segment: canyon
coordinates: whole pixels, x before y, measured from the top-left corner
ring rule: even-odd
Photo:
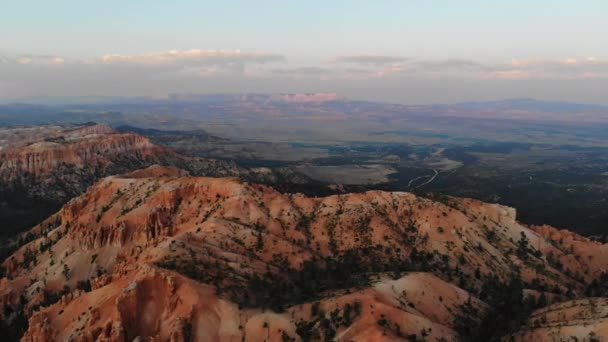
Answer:
[[[204,340],[287,341],[331,340],[350,341],[383,340],[450,341],[487,340],[549,341],[573,338],[590,341],[608,334],[606,287],[608,264],[608,245],[551,226],[526,226],[517,222],[516,209],[471,199],[442,196],[425,198],[406,192],[373,191],[318,197],[285,193],[237,177],[221,178],[198,177],[177,167],[156,165],[136,171],[102,178],[81,195],[69,201],[61,209],[21,236],[24,243],[1,264],[5,275],[0,281],[0,302],[3,306],[3,327],[23,333],[22,341],[122,341],[143,340],[200,341]]]

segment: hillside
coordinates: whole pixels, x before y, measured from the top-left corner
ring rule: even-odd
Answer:
[[[159,163],[173,165],[185,159],[166,148],[152,144],[147,138],[136,134],[119,134],[107,125],[87,124],[78,126],[46,126],[27,128],[5,129],[0,133],[3,138],[0,153],[0,218],[4,223],[1,234],[11,236],[15,232],[39,222],[56,210],[68,200],[82,193],[99,178],[113,174],[126,172]],[[238,174],[229,163],[219,164],[210,162],[207,164],[216,164],[203,171],[215,175],[234,175]]]
[[[317,198],[280,193],[268,187],[229,178],[190,177],[176,168],[155,167],[122,176],[107,176],[28,233],[26,243],[4,262],[5,277],[0,281],[0,299],[4,305],[3,322],[14,332],[29,319],[24,341],[72,340],[83,341],[103,340],[130,341],[139,336],[142,340],[357,340],[489,340],[513,334],[528,335],[526,321],[535,308],[592,295],[604,295],[601,280],[608,267],[608,246],[548,226],[527,228],[516,221],[515,209],[468,199],[450,198],[427,199],[408,193],[374,191]],[[580,338],[605,331],[607,321],[599,314],[592,328],[563,330]],[[570,326],[586,324],[574,315],[554,318]],[[594,300],[595,306],[605,310],[605,300]]]
[[[261,182],[280,184],[285,178],[293,183],[306,182],[307,178],[288,171],[261,169],[249,169],[239,166],[235,162],[204,158],[193,158],[181,155],[166,147],[154,144],[146,137],[132,133],[120,133],[105,125],[90,123],[76,126],[46,126],[6,129],[0,130],[0,220],[4,223],[0,232],[3,238],[8,237],[39,222],[57,210],[70,199],[82,193],[97,180],[106,176],[128,172],[156,164],[179,167],[194,175],[222,177],[237,176]]]

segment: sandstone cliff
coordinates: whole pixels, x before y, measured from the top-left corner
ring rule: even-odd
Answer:
[[[82,193],[97,180],[106,176],[128,172],[158,164],[179,167],[194,175],[219,177],[236,176],[265,183],[298,182],[306,182],[305,177],[284,170],[250,169],[238,166],[235,162],[203,158],[192,158],[178,154],[168,148],[153,144],[145,137],[130,133],[118,133],[108,126],[96,124],[62,127],[56,126],[44,126],[36,128],[9,129],[0,131],[0,203],[0,219],[4,224],[0,230],[0,239],[6,236],[10,236],[22,229],[30,227],[57,210],[70,199]]]
[[[484,327],[483,322],[507,289],[534,302],[556,303],[586,296],[588,284],[608,270],[608,246],[548,227],[526,227],[517,223],[514,209],[468,199],[446,198],[436,202],[407,193],[371,192],[315,198],[279,193],[266,186],[250,184],[233,178],[214,179],[188,176],[173,168],[155,167],[126,175],[105,178],[29,232],[31,239],[3,263],[6,276],[0,282],[0,303],[6,307],[4,319],[15,319],[17,312],[30,319],[24,341],[76,340],[80,341],[183,340],[378,340],[461,340],[474,333],[467,328]],[[567,334],[579,337],[605,332],[606,322],[600,314],[591,328],[567,330]],[[540,324],[533,336],[549,336]],[[561,319],[572,325],[586,323],[567,317]],[[513,333],[517,339],[528,334],[525,324],[521,333]],[[605,301],[597,300],[595,306],[604,309]]]

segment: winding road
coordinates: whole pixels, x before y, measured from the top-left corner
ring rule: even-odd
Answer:
[[[429,184],[435,180],[439,173],[439,171],[435,169],[433,169],[434,175],[433,175],[425,182],[412,188],[412,190],[419,188],[425,185]],[[427,175],[423,176],[420,176],[413,179],[408,182],[408,186],[406,187],[410,188],[412,184],[413,183],[419,179],[427,177],[430,177]]]

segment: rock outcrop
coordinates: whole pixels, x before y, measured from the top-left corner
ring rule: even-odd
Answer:
[[[608,336],[608,298],[587,298],[583,299],[561,302],[535,311],[528,319],[522,330],[509,336],[509,339],[516,341],[550,341],[561,340],[565,341],[572,340],[587,341],[591,342],[596,341],[601,341]]]
[[[529,228],[516,222],[514,209],[469,199],[445,198],[438,202],[407,193],[371,192],[315,198],[280,193],[268,187],[230,178],[191,177],[173,168],[155,167],[126,175],[105,178],[29,232],[32,241],[22,246],[2,264],[6,275],[0,282],[0,303],[6,307],[4,320],[14,320],[17,314],[29,318],[29,326],[23,340],[127,341],[138,340],[204,341],[229,340],[340,340],[344,341],[420,339],[453,341],[468,337],[467,327],[477,327],[496,308],[503,284],[520,283],[514,290],[527,301],[557,303],[587,296],[588,285],[608,270],[608,246],[548,227]],[[516,339],[561,334],[547,324],[535,326],[537,310],[519,332],[510,331]],[[598,313],[591,328],[562,330],[580,338],[605,332],[605,317]],[[606,301],[594,298],[594,307],[605,311]],[[577,315],[556,317],[570,325]]]
[[[57,210],[70,199],[82,193],[97,180],[103,177],[142,169],[157,164],[178,168],[181,170],[162,169],[172,175],[176,172],[204,176],[224,177],[235,176],[266,183],[296,182],[307,182],[305,178],[300,175],[270,170],[240,168],[235,162],[203,158],[193,158],[181,155],[165,147],[153,144],[146,137],[131,133],[118,133],[108,126],[96,124],[63,127],[55,126],[43,126],[36,129],[31,128],[11,129],[0,131],[0,185],[0,221],[4,222],[0,235],[13,235],[20,230],[30,227]],[[138,172],[148,172],[155,176],[154,170],[147,170]]]

